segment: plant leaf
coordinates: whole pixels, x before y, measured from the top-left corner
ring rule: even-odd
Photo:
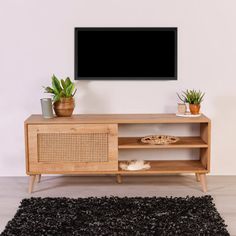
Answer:
[[[52,77],[52,86],[55,92],[58,94],[60,93],[62,89],[60,83],[60,82],[56,77],[54,74]]]
[[[74,86],[75,85],[71,84],[66,88],[66,97],[71,97],[72,95],[72,93]]]
[[[64,90],[66,89],[66,85],[64,80],[62,78],[61,80],[61,84]]]
[[[74,96],[77,91],[77,89],[75,89],[74,94],[73,92],[72,97],[74,97]]]
[[[48,93],[54,94],[55,93],[53,89],[50,87],[44,87],[45,91],[43,92]]]
[[[177,93],[178,98],[183,102],[184,102],[185,104],[186,100],[183,95],[182,97]]]
[[[66,89],[71,83],[72,85],[72,83],[69,77],[67,77],[65,81]]]
[[[54,103],[60,100],[60,95],[58,94],[53,97],[53,101]]]

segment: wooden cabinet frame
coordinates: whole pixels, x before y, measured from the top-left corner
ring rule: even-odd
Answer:
[[[116,174],[118,183],[122,182],[121,175],[133,175],[140,174],[144,175],[153,174],[157,174],[194,173],[196,176],[196,180],[201,182],[203,191],[207,192],[206,179],[206,174],[210,172],[211,125],[210,119],[203,115],[199,117],[191,118],[176,117],[175,114],[96,114],[89,115],[86,114],[82,115],[75,115],[69,118],[61,118],[45,119],[40,115],[31,115],[25,122],[25,135],[26,157],[26,172],[30,177],[29,192],[32,191],[35,180],[39,182],[42,174]],[[70,155],[67,160],[56,159],[47,161],[47,157],[44,161],[39,161],[39,134],[93,134],[98,133],[107,134],[108,140],[107,146],[108,150],[108,156],[106,161],[79,162],[75,161],[70,161]],[[200,135],[196,137],[189,136],[187,137],[178,137],[181,139],[177,143],[168,145],[154,145],[144,144],[140,142],[140,137],[118,137],[118,127],[122,124],[199,124],[200,131]],[[151,149],[199,149],[199,160],[184,160],[162,161],[154,160],[150,161],[152,167],[148,170],[134,171],[124,171],[119,168],[118,150],[123,149]],[[62,135],[62,139],[66,137]],[[48,149],[52,148],[49,145]]]

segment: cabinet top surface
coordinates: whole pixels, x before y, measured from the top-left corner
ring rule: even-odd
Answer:
[[[211,120],[203,114],[199,117],[178,117],[174,114],[166,113],[160,114],[84,114],[74,115],[71,117],[57,117],[49,119],[43,118],[42,115],[37,115],[39,114],[32,115],[27,119],[25,121],[26,124],[73,124],[71,123],[78,124],[123,124],[131,124],[154,123],[207,123]]]

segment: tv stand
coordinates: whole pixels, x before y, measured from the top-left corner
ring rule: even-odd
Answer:
[[[137,175],[191,173],[195,173],[197,181],[200,181],[203,191],[207,192],[206,175],[210,170],[210,143],[211,123],[210,119],[203,115],[195,118],[190,118],[176,117],[175,114],[82,114],[80,115],[75,115],[69,118],[59,117],[51,119],[45,119],[40,115],[32,115],[25,121],[26,173],[30,176],[29,189],[30,194],[33,190],[34,182],[40,182],[41,174],[96,174],[94,175],[106,174],[117,175],[117,183],[122,183],[122,175]],[[191,136],[183,137],[176,143],[168,145],[155,145],[145,144],[140,142],[140,137],[118,137],[118,129],[123,124],[199,124],[200,135],[196,137]],[[150,161],[151,168],[147,170],[133,171],[127,171],[119,168],[119,163],[118,152],[123,149],[199,149],[199,160],[154,160]]]

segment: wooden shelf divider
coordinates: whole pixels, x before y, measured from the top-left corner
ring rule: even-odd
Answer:
[[[118,148],[121,149],[155,149],[182,148],[207,148],[208,146],[208,144],[204,142],[201,138],[202,137],[180,137],[180,140],[177,142],[173,144],[165,145],[158,145],[146,144],[141,142],[141,137],[119,137],[118,142]]]
[[[158,174],[165,173],[163,174],[183,173],[207,173],[207,169],[202,165],[201,161],[197,160],[179,160],[171,161],[167,160],[159,161],[155,161],[151,160],[153,161],[147,161],[150,162],[151,168],[147,170],[143,170],[131,171],[123,170],[119,168],[119,173],[122,174]],[[119,163],[121,162],[123,161],[119,161]]]

